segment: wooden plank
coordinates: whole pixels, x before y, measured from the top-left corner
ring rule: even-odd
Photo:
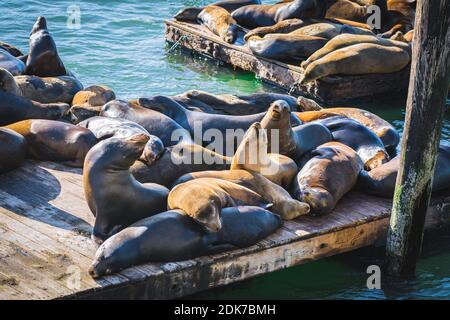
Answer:
[[[184,48],[223,62],[246,71],[253,72],[258,78],[287,90],[291,90],[293,86],[302,77],[302,69],[298,66],[289,65],[281,62],[253,55],[245,46],[228,44],[210,32],[206,27],[190,23],[180,22],[173,20],[166,20],[166,40],[171,43],[177,43]],[[300,86],[295,86],[291,94],[301,95],[316,99],[325,104],[334,104],[357,98],[369,97],[389,92],[401,92],[407,89],[410,67],[406,67],[403,71],[389,74],[375,74],[348,76],[332,76]]]

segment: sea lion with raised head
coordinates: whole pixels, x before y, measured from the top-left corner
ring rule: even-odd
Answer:
[[[411,57],[409,52],[398,47],[388,47],[376,44],[366,43],[361,43],[336,50],[315,61],[308,65],[304,72],[303,78],[299,83],[304,84],[327,76],[339,74],[348,75],[373,74],[382,73],[393,73],[402,70],[410,63]]]
[[[355,150],[363,162],[365,170],[371,170],[389,161],[389,156],[387,153],[383,143],[379,137],[370,129],[355,120],[340,116],[337,116],[315,121],[323,124],[332,132],[333,140],[344,144]]]
[[[58,161],[70,166],[78,167],[82,167],[87,152],[97,143],[97,139],[90,130],[67,123],[51,120],[33,119],[35,120],[25,120],[6,126],[6,128],[10,129],[20,134],[26,139],[27,145],[27,152],[30,157],[43,161]]]
[[[116,98],[114,91],[108,87],[104,85],[92,85],[76,93],[72,100],[71,107],[69,111],[71,118],[73,123],[78,123],[89,118],[94,116],[98,116],[103,106],[110,101]]]
[[[25,74],[29,75],[33,75],[41,77],[54,77],[66,75],[67,73],[66,69],[58,54],[55,42],[49,32],[48,32],[46,19],[40,15],[37,20],[32,29],[30,35],[28,58],[27,57]]]
[[[194,221],[177,210],[167,211],[139,221],[121,231],[104,242],[97,251],[93,262],[88,272],[95,278],[116,272],[128,267],[142,263],[151,262],[169,262],[186,260],[230,250],[252,246],[280,228],[282,224],[280,217],[264,209],[257,207],[246,206],[242,207],[223,208],[221,213],[223,227],[216,233],[207,233]]]
[[[258,206],[264,208],[268,208],[273,205],[257,193],[248,188],[242,186],[222,179],[212,178],[200,178],[188,181],[177,185],[170,191],[167,202],[168,204],[168,209],[179,209],[182,213],[190,217],[202,226],[209,232],[218,232],[222,227],[221,212],[223,208],[241,206]]]
[[[75,94],[83,89],[83,84],[75,78],[71,76],[47,77],[41,78],[37,76],[31,76],[16,76],[15,81],[20,88],[24,97],[42,103],[72,103]]]
[[[14,76],[23,74],[25,70],[25,65],[23,62],[12,55],[7,51],[0,47],[0,68],[3,68],[9,71]]]
[[[141,155],[149,137],[144,134],[138,134],[125,138],[111,138],[101,141],[90,150],[86,156],[83,171],[83,184],[85,196],[90,209],[96,218],[92,236],[95,241],[100,243],[127,226],[139,220],[164,211],[167,205],[168,189],[158,184],[141,184],[131,175],[129,168]]]
[[[0,128],[0,174],[7,172],[19,167],[23,162],[25,158],[26,152],[26,142],[24,137],[12,130],[5,128]]]
[[[309,154],[309,159],[300,171],[294,181],[294,186],[293,193],[293,197],[310,205],[312,215],[318,215],[327,214],[331,212],[342,197],[355,186],[360,172],[363,168],[363,163],[355,151],[349,147],[338,142],[329,142],[318,147]]]
[[[363,170],[360,174],[358,181],[358,187],[363,192],[383,197],[392,198],[394,194],[397,176],[400,163],[400,156],[395,157],[395,158],[379,167],[368,172]],[[439,147],[432,187],[433,192],[444,190],[450,188],[450,145],[442,145]]]
[[[232,18],[230,13],[226,10],[220,7],[216,6],[207,6],[199,13],[198,17],[198,21],[205,26],[212,32],[217,35],[223,40],[228,43],[233,43],[236,41],[238,34],[238,27],[236,21]]]

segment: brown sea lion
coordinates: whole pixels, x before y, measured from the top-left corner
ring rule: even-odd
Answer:
[[[262,92],[258,93],[240,95],[224,94],[215,95],[201,90],[191,90],[184,93],[174,96],[173,99],[188,109],[193,110],[193,109],[200,110],[207,113],[212,113],[232,115],[248,115],[258,113],[266,112],[274,101],[283,100],[287,102],[292,111],[300,111],[296,98],[286,94]]]
[[[124,119],[137,123],[147,130],[152,135],[154,135],[160,138],[165,146],[172,146],[178,144],[181,140],[186,143],[193,143],[190,133],[169,117],[160,112],[137,105],[133,105],[125,101],[119,100],[113,100],[104,105],[101,110],[100,115],[106,117]]]
[[[24,55],[23,54],[21,50],[14,46],[10,44],[0,41],[0,48],[5,50],[15,57],[19,57]]]
[[[394,194],[398,170],[399,170],[400,160],[400,156],[395,157],[395,158],[379,167],[368,172],[363,170],[360,174],[358,181],[358,187],[363,192],[383,197],[392,198]],[[432,188],[433,192],[443,190],[450,188],[450,145],[441,145],[439,149],[434,174]]]
[[[342,197],[355,186],[360,172],[363,168],[363,164],[361,160],[354,150],[349,147],[338,142],[330,142],[320,146],[311,152],[309,161],[303,167],[298,174],[294,184],[293,197],[309,204],[311,209],[311,213],[315,215],[327,214],[331,212]]]
[[[344,116],[357,121],[372,130],[381,140],[387,149],[391,150],[396,148],[400,140],[398,132],[389,122],[366,110],[355,108],[329,108],[318,111],[308,111],[295,113],[304,123],[308,123],[312,121],[337,116]]]
[[[282,101],[276,101],[271,106],[265,117],[261,121],[261,127],[267,131],[268,145],[269,152],[278,152],[283,155],[288,156],[298,163],[306,153],[327,142],[332,141],[333,138],[331,132],[323,125],[319,123],[304,124],[294,128],[292,128],[290,121],[290,111],[288,105]]]
[[[12,130],[5,128],[0,128],[0,174],[7,172],[19,167],[23,162],[25,158],[26,152],[26,142],[24,137]]]
[[[71,107],[69,111],[73,123],[78,123],[90,117],[98,116],[103,105],[116,98],[114,91],[108,87],[104,85],[92,85],[76,93],[72,100]]]
[[[27,145],[27,152],[30,157],[43,161],[60,161],[67,165],[77,167],[82,167],[87,152],[97,143],[97,139],[90,130],[67,123],[50,120],[33,119],[35,120],[25,120],[6,126],[6,128],[10,129],[20,134],[26,139]]]
[[[296,163],[290,158],[278,153],[269,153],[267,132],[261,128],[261,123],[254,123],[247,131],[242,140],[231,162],[230,170],[246,170],[255,173],[259,173],[274,183],[285,188],[289,188],[298,170]]]
[[[9,71],[14,76],[23,74],[23,73],[25,69],[25,65],[23,62],[12,55],[7,51],[0,47],[0,68],[3,68]]]
[[[410,52],[411,50],[410,46],[402,42],[389,39],[385,39],[378,37],[370,35],[350,34],[342,34],[333,38],[325,45],[319,50],[312,54],[308,59],[301,63],[301,66],[305,69],[313,62],[318,60],[335,51],[339,49],[362,43],[370,43],[390,47],[398,47],[406,51]]]
[[[222,8],[226,10],[230,13],[241,7],[248,5],[257,4],[261,4],[261,0],[223,0],[209,5],[212,6],[217,6]],[[199,14],[205,7],[189,7],[181,10],[176,14],[175,13],[174,19],[178,21],[192,22],[196,22]]]
[[[264,26],[271,26],[281,21],[294,18],[298,18],[302,19],[307,18],[323,18],[325,15],[327,7],[326,1],[320,0],[295,0],[295,1],[284,3],[256,5],[250,5],[239,8],[232,13],[232,17],[236,20],[238,24],[246,28],[251,29]]]
[[[300,28],[288,34],[294,36],[311,36],[324,38],[329,40],[341,34],[347,34],[364,35],[375,36],[374,33],[369,30],[363,28],[355,27],[350,26],[337,23],[327,22],[318,22],[320,23],[310,24]]]
[[[331,75],[341,74],[346,75],[373,74],[374,73],[391,73],[399,71],[406,67],[410,63],[411,57],[407,51],[397,47],[388,47],[375,44],[364,43],[342,48],[332,52],[317,60],[308,65],[305,71],[302,79],[300,83],[305,84],[318,79]]]
[[[181,184],[190,181],[195,180],[193,183],[199,179],[209,178],[225,180],[242,186],[251,190],[262,196],[267,202],[273,204],[270,210],[280,215],[285,220],[291,220],[296,218],[299,216],[309,213],[309,206],[292,198],[288,192],[283,188],[267,179],[263,175],[256,173],[252,173],[246,170],[228,170],[224,171],[206,171],[187,174],[179,178],[175,183],[175,185]]]
[[[272,205],[260,195],[250,189],[235,183],[220,179],[212,178],[200,178],[176,185],[170,192],[167,201],[168,205],[168,209],[179,209],[181,213],[189,216],[202,226],[209,232],[216,232],[220,230],[222,226],[221,215],[222,208],[239,206],[243,205],[256,206],[267,208]]]
[[[368,6],[359,4],[355,2],[347,0],[338,0],[336,1],[328,1],[328,5],[326,13],[325,18],[339,18],[361,22],[367,21],[368,15]]]
[[[244,37],[245,42],[250,38],[256,36],[261,38],[269,34],[287,34],[308,25],[320,22],[320,20],[316,19],[297,19],[289,19],[281,21],[271,26],[259,27],[249,31]]]
[[[151,262],[169,262],[186,260],[230,250],[252,246],[272,233],[283,225],[280,217],[268,211],[258,207],[245,206],[228,208],[223,209],[221,213],[223,226],[219,232],[207,233],[195,222],[191,218],[181,214],[179,210],[167,211],[139,221],[126,228],[105,241],[98,249],[93,262],[89,269],[89,273],[95,278],[116,272],[128,267],[142,263]]]
[[[398,30],[405,34],[414,29],[415,18],[416,4],[417,0],[387,0],[387,11],[382,15],[382,19],[383,27],[381,36],[387,38],[391,38]]]
[[[237,38],[238,27],[236,21],[232,18],[230,13],[226,10],[220,7],[216,6],[207,6],[199,13],[198,17],[198,21],[202,24],[206,26],[210,31],[217,35],[223,40],[228,43],[234,43]]]
[[[143,134],[138,134],[124,139],[112,138],[101,141],[88,152],[85,159],[83,173],[83,184],[85,196],[90,209],[96,218],[92,236],[98,244],[122,229],[139,220],[164,211],[167,204],[168,189],[158,184],[142,184],[135,180],[128,169],[141,155],[149,137]]]
[[[48,31],[45,17],[39,16],[30,33],[29,50],[28,57],[26,63],[26,67],[25,74],[43,77],[54,77],[66,75],[67,73],[63,63],[58,55],[56,45],[52,37]]]
[[[389,161],[389,155],[388,155],[381,139],[370,129],[358,122],[352,119],[340,116],[337,116],[315,121],[324,125],[332,132],[333,140],[344,144],[350,147],[357,152],[364,164],[364,168],[367,170],[373,169]]]
[[[47,77],[41,78],[37,76],[16,76],[15,81],[20,88],[24,97],[42,103],[71,103],[75,94],[83,89],[83,84],[75,78],[71,76]]]

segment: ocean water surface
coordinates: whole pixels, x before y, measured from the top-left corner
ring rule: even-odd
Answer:
[[[37,17],[41,14],[47,18],[49,29],[57,44],[59,52],[65,64],[80,80],[84,85],[105,84],[113,89],[119,99],[129,99],[161,94],[167,95],[178,94],[194,88],[215,93],[230,93],[239,94],[278,90],[271,86],[264,84],[250,73],[235,71],[203,58],[175,50],[170,53],[164,39],[164,21],[186,6],[202,5],[211,1],[155,0],[83,0],[79,1],[63,0],[19,0],[3,0],[0,9],[0,40],[14,45],[27,52],[29,33]],[[434,233],[427,243],[423,257],[418,265],[417,278],[406,281],[393,283],[385,279],[382,290],[370,290],[366,288],[367,266],[382,263],[382,249],[370,248],[288,269],[196,295],[192,298],[242,298],[331,299],[335,298],[354,299],[402,299],[409,298],[450,299],[450,252],[449,229]],[[350,105],[365,108],[390,121],[401,133],[403,126],[405,100],[401,97],[386,95],[367,102],[355,102]],[[450,113],[447,109],[442,134],[442,142],[450,143]],[[72,28],[79,8],[80,28]],[[276,1],[263,1],[267,3]]]

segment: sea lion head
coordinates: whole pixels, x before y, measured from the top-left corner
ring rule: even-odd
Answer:
[[[209,201],[205,204],[195,209],[195,216],[193,217],[195,221],[204,227],[207,232],[218,232],[222,227],[222,225],[220,199],[214,196],[212,196]]]
[[[225,35],[223,35],[223,39],[228,43],[233,44],[236,40],[238,36],[238,32],[239,30],[238,26],[235,24],[230,24],[227,30]]]
[[[125,115],[129,112],[130,108],[130,106],[128,102],[123,100],[112,100],[103,105],[102,109],[101,107],[100,115],[103,116],[111,117],[116,118],[126,118]]]
[[[189,7],[179,11],[176,15],[175,13],[174,19],[178,21],[183,21],[194,22],[196,21],[199,14],[203,9],[204,8],[198,7]]]
[[[274,121],[289,121],[290,119],[290,113],[291,111],[289,105],[286,101],[282,100],[278,100],[273,102],[268,111],[267,114],[270,114],[270,118]]]
[[[380,150],[374,155],[374,156],[364,163],[364,169],[368,171],[369,171],[376,168],[389,161],[389,156],[386,151]]]
[[[103,242],[97,250],[95,256],[91,265],[88,270],[89,274],[94,278],[98,278],[101,276],[111,274],[113,270],[119,270],[120,266],[118,259],[121,255],[115,255],[111,253],[115,250],[110,248],[109,249],[110,244],[116,242],[113,238],[107,242]]]
[[[310,207],[311,214],[316,215],[320,215],[329,213],[334,207],[335,203],[333,196],[326,190],[318,187],[316,188],[309,188],[302,191],[299,197],[301,201],[307,203]]]
[[[21,89],[20,89],[15,80],[13,75],[7,70],[3,68],[0,68],[0,91],[2,91],[10,93],[16,95],[22,95]]]
[[[31,31],[30,35],[32,35],[37,32],[42,30],[46,30],[47,28],[47,23],[45,17],[41,16],[39,16],[36,21]]]
[[[142,153],[140,157],[140,160],[148,165],[150,165],[158,159],[162,154],[164,150],[164,145],[160,138],[156,136],[151,136],[147,143],[146,144]]]

